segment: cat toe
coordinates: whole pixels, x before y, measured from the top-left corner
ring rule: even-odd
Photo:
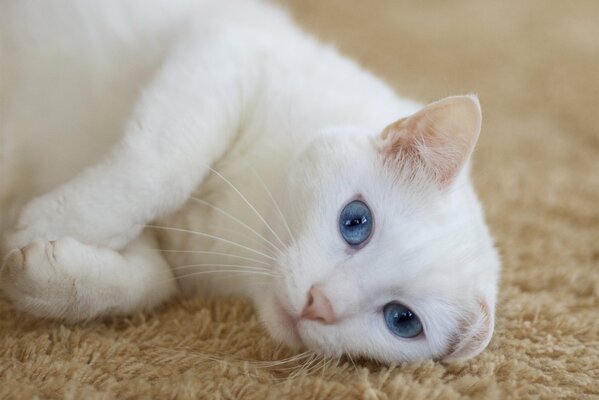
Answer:
[[[4,260],[0,269],[0,284],[7,282],[13,277],[15,272],[22,270],[23,266],[24,266],[25,256],[22,249],[14,249],[9,251],[7,255]]]
[[[61,268],[58,257],[62,240],[51,242],[38,240],[22,248],[11,251],[7,256],[0,272],[0,286],[5,294],[9,297],[17,308],[27,310],[41,316],[51,316],[65,307],[55,307],[59,303],[64,303],[63,299],[72,295],[73,281]]]
[[[12,250],[6,258],[2,270],[2,285],[20,283],[22,287],[25,280],[35,278],[36,273],[42,271],[46,263],[46,243],[41,241],[37,241],[22,248]]]

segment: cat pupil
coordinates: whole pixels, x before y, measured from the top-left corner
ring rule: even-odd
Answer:
[[[367,218],[364,216],[363,215],[361,219],[356,218],[345,222],[346,226],[354,226],[362,224],[367,222]]]
[[[400,323],[405,320],[408,320],[413,318],[413,314],[409,310],[405,310],[405,311],[397,315],[396,317]]]

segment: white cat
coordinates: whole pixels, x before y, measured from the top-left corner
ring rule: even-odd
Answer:
[[[25,0],[0,4],[2,86],[3,190],[1,199],[5,227],[16,206],[29,197],[48,192],[26,203],[4,238],[5,259],[0,276],[1,287],[16,307],[38,316],[78,321],[108,314],[125,314],[155,306],[177,294],[241,294],[251,297],[270,335],[292,346],[308,348],[332,357],[346,353],[393,363],[428,358],[450,360],[476,356],[489,342],[493,329],[499,261],[468,175],[468,163],[481,128],[481,111],[476,96],[452,96],[424,107],[396,96],[388,86],[336,52],[304,34],[276,6],[252,1],[229,2],[132,0],[38,2]]]

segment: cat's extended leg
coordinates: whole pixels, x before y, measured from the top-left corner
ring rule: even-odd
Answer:
[[[13,301],[16,307],[39,317],[60,318],[72,322],[88,319],[107,314],[125,314],[150,308],[162,302],[177,292],[177,285],[171,269],[160,253],[149,249],[157,247],[154,238],[146,232],[132,242],[120,252],[110,249],[83,244],[71,238],[63,238],[53,242],[37,241],[11,253],[5,261],[0,274],[0,284],[5,292]]]
[[[240,119],[253,92],[256,51],[247,45],[241,45],[225,33],[207,31],[180,45],[141,97],[126,129],[124,137],[107,158],[100,163],[87,169],[72,180],[45,195],[31,201],[22,211],[15,231],[4,243],[6,251],[22,248],[40,239],[47,242],[70,236],[83,243],[119,249],[139,234],[145,223],[179,208],[207,173],[209,166],[225,152],[238,132]]]

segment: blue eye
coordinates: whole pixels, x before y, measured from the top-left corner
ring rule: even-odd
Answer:
[[[423,330],[422,325],[418,317],[408,308],[398,303],[390,303],[385,306],[383,311],[386,324],[393,334],[403,338],[412,338],[419,335]]]
[[[358,246],[367,240],[370,236],[372,231],[373,223],[371,212],[367,205],[361,201],[355,200],[346,205],[342,211],[339,220],[339,226],[340,232],[346,242],[351,246]]]

